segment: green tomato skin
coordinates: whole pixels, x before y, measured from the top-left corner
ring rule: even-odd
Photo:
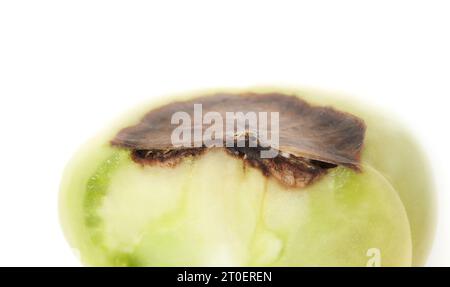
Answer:
[[[417,182],[404,185],[398,167],[377,159],[386,155],[373,136],[375,128],[368,122],[368,135],[363,156],[363,171],[358,173],[345,168],[336,168],[315,184],[301,190],[287,189],[273,180],[263,177],[259,171],[245,166],[242,162],[219,151],[211,151],[197,160],[187,159],[174,169],[167,170],[155,167],[141,167],[130,160],[128,152],[110,147],[108,143],[117,130],[136,121],[149,107],[145,107],[122,120],[107,132],[95,138],[76,154],[66,168],[61,186],[60,205],[61,222],[68,241],[75,250],[84,264],[91,266],[366,266],[371,258],[367,252],[374,249],[379,250],[382,266],[401,266],[420,265],[426,255],[430,239],[421,235],[429,224],[416,225],[420,213],[429,213],[428,206],[421,208],[412,206],[404,194],[406,188],[417,187]],[[429,198],[428,190],[413,189],[414,194]],[[405,142],[405,138],[395,139],[387,132],[389,140]],[[422,187],[428,187],[428,181],[421,179]],[[394,162],[398,153],[389,156]],[[300,94],[308,99],[312,96]]]

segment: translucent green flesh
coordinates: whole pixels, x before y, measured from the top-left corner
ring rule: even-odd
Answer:
[[[365,253],[371,248],[378,248],[382,254],[382,264],[386,266],[409,266],[411,258],[411,241],[408,221],[402,205],[392,187],[379,175],[369,168],[362,173],[356,173],[344,168],[337,168],[318,183],[301,190],[287,189],[275,181],[264,178],[259,170],[246,167],[241,160],[231,157],[222,151],[211,151],[196,160],[187,160],[175,168],[163,168],[137,165],[122,153],[114,154],[103,163],[93,177],[88,180],[84,197],[83,211],[86,228],[84,235],[90,244],[89,249],[96,249],[103,258],[89,258],[90,251],[81,250],[85,263],[96,265],[133,266],[334,266],[365,266],[369,259]],[[98,175],[106,180],[96,180]]]

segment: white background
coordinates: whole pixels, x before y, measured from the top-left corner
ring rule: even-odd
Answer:
[[[55,266],[80,265],[65,241],[59,226],[57,210],[58,187],[64,166],[77,147],[118,115],[139,103],[164,94],[201,88],[264,85],[288,85],[314,87],[351,94],[398,115],[418,136],[428,151],[436,179],[439,199],[439,226],[429,265],[450,265],[450,140],[448,124],[450,120],[450,1],[291,1],[152,1],[0,1],[0,265],[25,266]]]

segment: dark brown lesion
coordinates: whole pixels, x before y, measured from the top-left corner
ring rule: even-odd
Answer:
[[[183,149],[172,149],[160,150],[156,149],[136,150],[132,150],[131,156],[134,161],[143,165],[153,165],[157,164],[163,166],[170,167],[174,167],[179,163],[185,158],[191,156],[195,157],[200,155],[204,153],[205,148],[185,148]]]
[[[294,156],[293,155],[279,154],[273,158],[261,158],[260,153],[258,148],[234,148],[226,148],[227,152],[244,160],[245,163],[260,170],[265,176],[274,178],[283,184],[290,187],[303,187],[307,186],[315,181],[327,172],[328,169],[336,167],[337,165]]]
[[[274,178],[283,184],[290,187],[304,187],[314,182],[326,173],[328,169],[341,165],[356,170],[360,170],[360,155],[364,140],[365,125],[362,120],[350,114],[336,110],[330,107],[313,106],[298,97],[275,93],[262,94],[249,93],[245,94],[219,94],[201,97],[186,101],[174,102],[148,112],[139,123],[121,130],[112,141],[112,145],[132,150],[132,159],[141,164],[157,164],[165,166],[174,166],[187,157],[196,157],[204,153],[207,148],[203,146],[197,147],[174,147],[171,143],[171,134],[174,128],[171,122],[171,117],[175,112],[184,111],[193,117],[193,104],[203,104],[203,114],[212,111],[220,113],[225,120],[225,112],[279,112],[279,154],[273,158],[260,158],[262,146],[252,147],[236,147],[224,148],[228,153],[242,159],[247,164],[262,171],[265,176]],[[203,130],[209,127],[205,125]]]

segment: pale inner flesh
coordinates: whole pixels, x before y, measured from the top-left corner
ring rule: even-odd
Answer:
[[[373,248],[380,249],[383,266],[400,265],[411,265],[411,239],[408,220],[401,202],[389,183],[373,169],[366,168],[360,173],[344,167],[334,168],[319,181],[303,189],[287,188],[276,181],[263,176],[260,170],[246,166],[242,160],[231,156],[220,150],[212,150],[199,157],[186,159],[174,168],[163,168],[156,166],[142,166],[128,159],[124,160],[110,177],[108,190],[96,212],[101,219],[102,236],[101,247],[109,251],[111,265],[182,266],[365,266],[368,260],[367,251]]]

